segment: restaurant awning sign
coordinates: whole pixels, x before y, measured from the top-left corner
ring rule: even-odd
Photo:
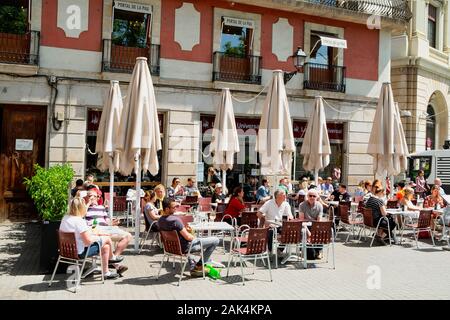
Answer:
[[[152,6],[150,5],[134,3],[121,1],[114,1],[114,8],[117,9],[141,13],[150,14],[152,13]]]

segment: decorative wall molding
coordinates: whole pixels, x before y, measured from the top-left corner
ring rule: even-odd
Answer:
[[[289,24],[288,20],[284,18],[280,18],[277,22],[273,24],[272,31],[272,53],[277,57],[278,61],[282,61],[286,62],[293,53],[293,38],[294,28]]]
[[[184,3],[181,7],[175,10],[175,30],[174,41],[178,43],[182,50],[191,51],[195,45],[200,44],[200,12],[197,11],[192,3]]]

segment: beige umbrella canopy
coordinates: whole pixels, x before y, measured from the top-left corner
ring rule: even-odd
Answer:
[[[232,101],[230,92],[228,88],[223,88],[220,103],[217,108],[212,135],[212,141],[210,146],[210,150],[213,154],[213,166],[217,169],[222,170],[224,187],[226,187],[226,170],[233,168],[234,158],[235,153],[239,152],[239,143],[235,120]]]
[[[161,149],[160,132],[157,113],[156,102],[153,85],[147,62],[147,58],[143,57],[138,57],[134,68],[129,86],[120,124],[120,129],[116,140],[117,149],[120,153],[120,159],[119,170],[122,174],[129,175],[134,171],[136,174],[136,194],[140,195],[141,174],[141,170],[145,171],[149,170],[152,175],[156,175],[159,170],[157,151]],[[138,250],[139,241],[140,199],[136,196],[135,250]]]
[[[303,156],[303,166],[305,170],[314,171],[315,173],[315,183],[318,184],[318,171],[323,168],[329,165],[331,151],[328,134],[326,123],[326,119],[322,97],[316,97],[313,111],[309,118],[301,150],[300,152]]]
[[[109,201],[110,211],[109,209],[110,219],[113,215],[113,194],[114,172],[118,169],[119,163],[119,153],[115,150],[114,139],[119,130],[120,118],[123,107],[121,91],[118,81],[112,80],[110,86],[108,96],[103,107],[102,113],[97,134],[96,147],[96,152],[98,153],[97,168],[103,171],[109,170],[110,174],[110,197]]]
[[[286,92],[283,80],[283,74],[281,70],[275,70],[270,84],[266,99],[264,103],[256,144],[256,151],[260,153],[261,170],[261,174],[266,175],[275,175],[286,174],[290,172],[295,147],[291,120]]]
[[[120,118],[123,107],[122,98],[119,82],[115,80],[112,80],[110,86],[108,96],[103,107],[102,113],[97,134],[96,147],[96,152],[98,153],[97,168],[103,171],[113,169],[113,172],[119,168],[119,153],[115,150],[114,139],[119,130]],[[113,158],[113,166],[110,165],[110,159]]]
[[[393,92],[390,83],[384,83],[382,87],[380,96],[370,137],[367,151],[373,158],[373,165],[374,173],[384,177],[392,175],[396,175],[405,170],[407,165],[408,148],[406,142],[398,108],[394,102]]]

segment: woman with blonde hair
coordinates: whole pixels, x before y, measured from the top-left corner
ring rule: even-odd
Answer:
[[[109,236],[97,236],[93,235],[90,228],[83,218],[86,215],[87,207],[84,199],[78,195],[71,201],[69,213],[64,216],[61,222],[59,230],[62,232],[73,233],[75,234],[78,255],[80,259],[100,254],[101,256],[103,267],[103,272],[106,279],[116,279],[120,275],[117,273],[111,273],[108,268],[108,263],[119,263],[124,258],[119,258],[115,260],[112,259],[112,243]]]
[[[158,184],[154,189],[154,190],[156,197],[155,203],[155,207],[159,210],[160,214],[162,214],[163,210],[162,202],[166,196],[165,191],[166,189],[164,185],[162,184]]]
[[[443,198],[442,197],[439,192],[440,190],[440,186],[436,185],[434,185],[431,189],[431,195],[427,196],[424,201],[424,205],[423,203],[424,208],[431,208],[440,209],[446,206],[446,205]]]

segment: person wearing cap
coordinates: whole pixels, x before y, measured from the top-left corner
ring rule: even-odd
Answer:
[[[214,193],[212,196],[211,202],[214,203],[224,203],[226,197],[225,196],[222,192],[222,184],[220,183],[216,183],[215,186]]]
[[[256,195],[256,197],[257,203],[262,204],[271,199],[269,184],[267,179],[263,179],[262,181],[262,185],[258,188]]]

